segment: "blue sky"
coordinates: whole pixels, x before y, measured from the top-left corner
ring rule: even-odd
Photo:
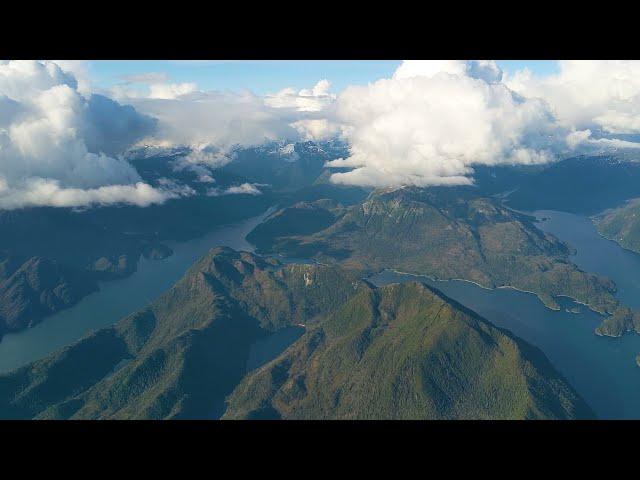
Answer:
[[[364,84],[392,75],[401,61],[297,61],[293,60],[217,61],[125,61],[110,60],[89,62],[89,71],[92,81],[99,87],[107,88],[124,81],[127,76],[145,73],[161,73],[167,75],[172,83],[195,82],[201,90],[249,90],[257,94],[276,92],[284,87],[305,88],[312,86],[319,80],[325,78],[331,82],[333,91],[338,92],[350,84]],[[556,72],[556,63],[548,60],[502,60],[497,62],[503,70],[510,72],[527,67],[535,73],[542,75]]]

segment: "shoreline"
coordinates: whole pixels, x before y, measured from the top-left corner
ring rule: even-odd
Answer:
[[[509,289],[528,294],[533,295],[548,309],[554,311],[562,311],[562,307],[553,308],[548,305],[540,298],[540,294],[522,289],[511,285],[502,285],[495,287],[488,287],[471,280],[461,278],[439,279],[426,274],[420,274],[405,272],[391,268],[386,268],[379,271],[377,274],[387,271],[402,275],[408,275],[418,277],[423,277],[435,282],[446,282],[457,281],[470,283],[486,290]],[[568,295],[556,295],[551,297],[552,299],[562,297],[570,300],[579,305],[586,307],[593,312],[605,318],[607,317],[607,314],[596,310],[587,304],[576,299]]]
[[[598,236],[607,241],[615,243],[617,246],[626,251],[632,253],[636,255],[640,255],[640,251],[637,251],[626,247],[616,240],[612,238],[606,236],[599,231],[597,224],[593,221],[593,217],[588,217],[591,222],[594,226],[596,232]]]

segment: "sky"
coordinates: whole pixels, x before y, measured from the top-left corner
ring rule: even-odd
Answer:
[[[124,81],[128,77],[142,73],[152,72],[166,74],[171,81],[179,83],[194,82],[201,88],[207,90],[249,90],[256,94],[261,95],[277,91],[285,87],[301,89],[309,86],[324,78],[330,81],[335,91],[340,91],[350,84],[366,84],[375,80],[391,76],[402,61],[347,61],[343,60],[329,61],[259,60],[251,61],[127,61],[109,60],[88,62],[89,74],[96,85],[102,88],[109,88]],[[526,67],[536,74],[544,75],[557,71],[556,62],[548,60],[503,60],[496,63],[506,72],[512,73]]]
[[[12,209],[30,206],[78,207],[125,203],[142,207],[197,193],[170,177],[146,184],[127,157],[141,148],[162,149],[178,147],[185,153],[176,160],[173,168],[194,170],[202,183],[215,183],[216,169],[233,160],[236,150],[273,144],[292,159],[296,142],[340,139],[348,145],[348,156],[327,161],[331,183],[376,187],[466,185],[474,183],[474,166],[544,164],[570,156],[616,152],[640,147],[640,61],[615,60],[563,61],[527,60],[281,61],[0,61],[0,208]],[[259,186],[246,184],[227,189],[224,194],[259,194]]]

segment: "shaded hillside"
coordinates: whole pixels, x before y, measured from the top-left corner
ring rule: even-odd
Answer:
[[[615,241],[623,247],[640,254],[640,199],[634,199],[619,207],[608,210],[598,215],[591,217],[599,233],[606,238]]]
[[[291,206],[278,210],[268,217],[265,221],[258,225],[245,238],[260,250],[269,248],[272,242],[277,238],[299,235],[308,235],[324,229],[332,225],[343,211],[343,207],[328,199],[324,199],[313,202],[299,202]]]
[[[547,209],[586,214],[594,214],[608,208],[616,207],[626,200],[640,196],[640,163],[636,157],[613,156],[577,157],[564,160],[550,166],[536,175],[530,177],[521,183],[518,189],[508,196],[508,204],[516,209],[530,211]]]
[[[33,325],[45,316],[54,313],[75,303],[84,296],[98,289],[97,284],[92,276],[82,271],[63,267],[56,262],[38,257],[33,257],[27,260],[16,269],[10,267],[11,260],[7,258],[3,259],[0,253],[0,336],[5,332],[16,331]]]

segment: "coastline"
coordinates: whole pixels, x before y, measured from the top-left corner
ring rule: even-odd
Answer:
[[[560,311],[561,307],[553,308],[545,303],[541,298],[539,293],[529,291],[510,285],[502,285],[495,287],[490,287],[483,285],[471,280],[461,278],[441,279],[433,277],[427,274],[418,274],[409,272],[405,272],[390,268],[386,268],[381,270],[378,274],[386,271],[390,271],[402,275],[408,275],[418,277],[423,277],[435,282],[444,282],[457,281],[470,283],[486,290],[509,289],[536,296],[541,303],[547,308],[553,311]],[[576,303],[583,305],[598,314],[602,315],[602,313],[595,310],[588,305],[566,295],[558,295],[555,297],[561,297],[568,298]]]
[[[624,250],[640,256],[640,252],[624,246],[620,242],[615,239],[608,237],[602,233],[601,232],[598,227],[598,225],[594,222],[593,217],[588,217],[591,222],[594,226],[597,235],[606,240],[614,243],[619,247]]]

